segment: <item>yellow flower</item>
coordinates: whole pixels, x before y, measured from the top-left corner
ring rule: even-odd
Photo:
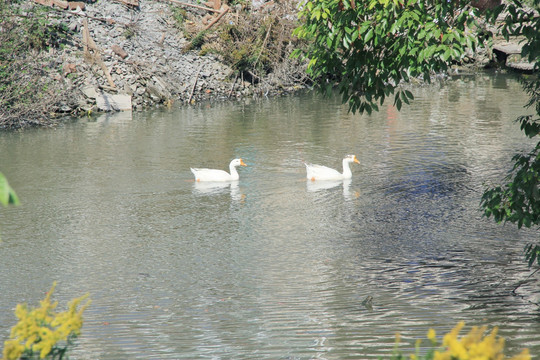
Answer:
[[[434,329],[430,328],[428,331],[427,336],[427,337],[434,345],[436,342],[436,333]]]
[[[23,353],[28,354],[32,359],[34,354],[39,352],[39,357],[44,358],[51,353],[52,350],[56,348],[60,350],[65,348],[59,347],[58,342],[67,340],[69,337],[79,335],[82,324],[82,315],[84,311],[90,303],[90,299],[77,310],[82,301],[88,298],[88,294],[74,300],[69,303],[69,307],[67,311],[58,313],[54,311],[57,306],[57,302],[51,303],[50,299],[56,285],[56,281],[44,299],[40,301],[40,307],[29,310],[26,304],[20,304],[16,306],[15,314],[19,321],[11,330],[10,339],[4,343],[3,360],[18,359]]]
[[[438,351],[435,351],[435,354],[433,354],[433,360],[450,360],[450,354],[448,352],[442,353]]]
[[[510,360],[531,360],[531,355],[530,357],[529,351],[528,349],[524,349],[521,353],[511,358]]]
[[[14,340],[7,340],[4,344],[3,355],[3,359],[6,360],[14,360],[19,359],[22,354],[24,350],[24,346],[19,343],[18,341]]]

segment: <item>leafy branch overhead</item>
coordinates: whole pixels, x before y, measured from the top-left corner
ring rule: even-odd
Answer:
[[[518,228],[525,227],[538,227],[540,223],[540,141],[529,153],[518,153],[513,157],[514,167],[506,179],[506,184],[486,189],[482,198],[481,205],[487,217],[492,217],[497,222],[509,222],[517,224]],[[540,67],[540,19],[537,15],[540,5],[540,0],[533,0],[532,5],[536,8],[536,12],[531,8],[527,8],[517,1],[513,1],[500,8],[493,15],[497,16],[503,9],[505,14],[500,31],[507,40],[514,36],[523,37],[523,46],[521,56],[534,64],[536,71]],[[529,94],[529,101],[525,106],[532,109],[535,113],[534,115],[521,116],[516,120],[524,134],[530,138],[536,138],[540,133],[540,80],[536,74],[522,79],[523,88]],[[528,244],[525,248],[525,256],[530,266],[536,263],[540,266],[540,243]]]
[[[439,2],[410,0],[372,0],[368,1],[344,0],[308,0],[300,11],[301,25],[295,31],[295,36],[312,41],[312,45],[306,50],[297,50],[295,56],[306,56],[309,60],[309,70],[312,76],[324,84],[328,92],[336,84],[343,99],[353,112],[371,112],[384,102],[386,98],[395,93],[394,103],[399,110],[404,103],[409,103],[414,97],[409,91],[397,88],[402,81],[407,82],[413,77],[420,77],[429,82],[431,74],[446,70],[451,62],[461,60],[468,49],[475,49],[478,39],[469,29],[474,28],[473,9],[462,1],[443,1]]]

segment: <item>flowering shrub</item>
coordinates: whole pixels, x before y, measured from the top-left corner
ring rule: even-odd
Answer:
[[[410,360],[417,360],[421,359],[428,360],[532,360],[528,349],[524,349],[521,353],[511,358],[504,357],[504,338],[497,337],[498,329],[495,327],[490,333],[484,336],[488,326],[474,327],[465,335],[459,338],[459,334],[466,323],[460,322],[450,332],[443,336],[441,344],[439,346],[435,330],[431,329],[427,332],[427,337],[430,342],[432,347],[425,356],[421,357],[419,351],[421,340],[417,341],[416,346],[416,353],[409,356]],[[398,360],[403,360],[407,358],[400,352],[396,348],[393,359]],[[396,343],[399,344],[399,333],[396,339]]]
[[[40,307],[29,309],[26,304],[18,304],[14,313],[19,320],[11,330],[10,338],[4,342],[3,360],[30,359],[43,358],[54,359],[62,359],[75,338],[79,335],[83,323],[82,314],[90,303],[89,299],[77,310],[80,304],[88,298],[88,294],[70,301],[68,310],[64,312],[54,312],[58,302],[51,303],[50,299],[56,285],[56,281],[44,299],[40,303]]]

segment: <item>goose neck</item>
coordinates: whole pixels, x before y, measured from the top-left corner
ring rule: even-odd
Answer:
[[[232,180],[237,180],[239,179],[239,175],[236,169],[236,168],[237,167],[232,164],[229,165],[231,177]]]
[[[344,159],[343,162],[343,178],[347,179],[352,177],[352,173],[349,165],[350,163],[351,162],[347,160],[349,159]]]

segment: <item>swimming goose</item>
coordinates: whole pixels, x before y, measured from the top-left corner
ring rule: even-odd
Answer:
[[[229,163],[230,174],[225,171],[216,169],[196,168],[191,168],[190,170],[194,175],[196,181],[212,181],[217,182],[230,181],[234,181],[239,179],[239,175],[236,169],[237,166],[247,166],[242,159],[238,158],[233,160]]]
[[[319,180],[338,180],[349,179],[352,177],[352,173],[348,164],[353,162],[358,163],[359,162],[355,155],[347,155],[343,160],[343,173],[340,173],[336,170],[325,166],[309,164],[305,163],[307,174],[307,179],[312,181]]]

